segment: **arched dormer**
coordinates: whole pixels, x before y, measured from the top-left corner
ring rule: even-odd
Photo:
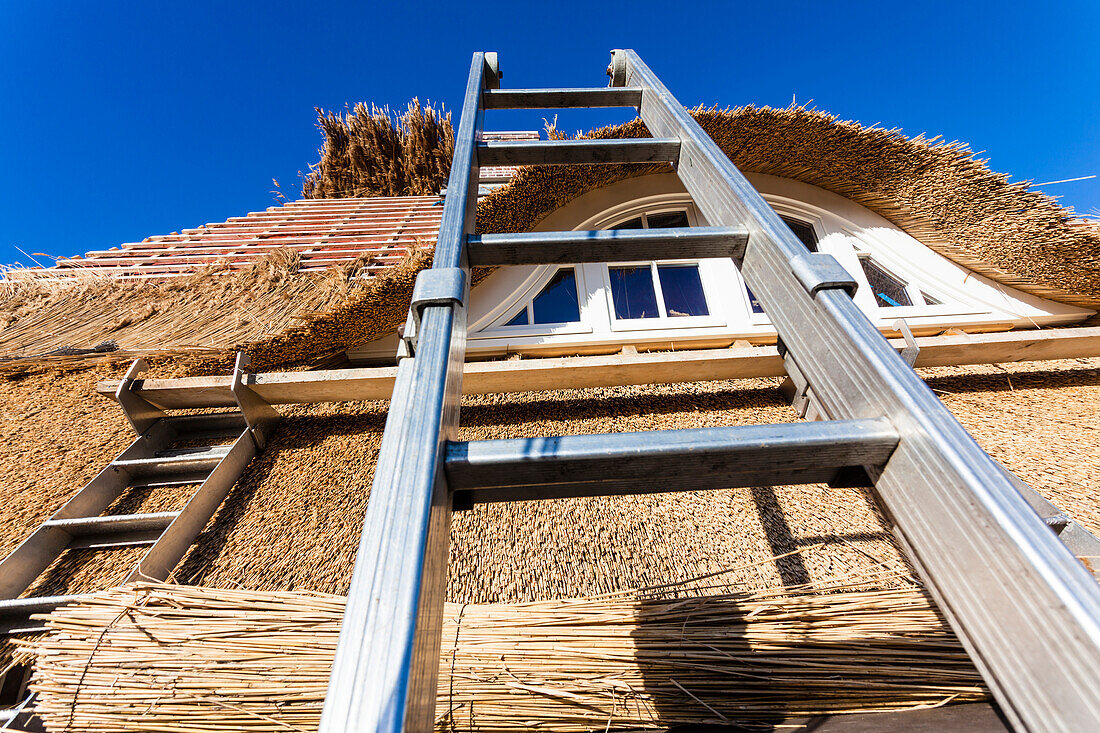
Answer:
[[[614,352],[631,345],[641,350],[723,347],[740,340],[756,343],[774,342],[775,331],[730,259],[639,261],[548,266],[500,267],[472,289],[469,313],[469,356],[487,358],[506,354],[553,355]],[[764,174],[748,174],[750,180],[808,248],[833,254],[858,281],[857,303],[883,333],[894,333],[901,318],[919,335],[955,328],[983,331],[1073,323],[1089,317],[1093,311],[1044,299],[1001,284],[951,261],[860,204],[810,184]],[[623,180],[579,196],[544,218],[535,229],[545,231],[706,225],[674,174],[656,174]],[[355,361],[378,361],[392,357],[397,341],[393,336],[348,352]]]

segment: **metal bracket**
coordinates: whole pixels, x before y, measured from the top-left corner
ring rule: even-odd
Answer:
[[[911,367],[913,367],[920,351],[920,349],[913,335],[911,330],[904,319],[900,319],[893,324],[894,329],[901,332],[906,342],[906,346],[900,353],[901,358]]]
[[[248,426],[252,438],[257,448],[261,450],[265,447],[270,430],[281,416],[270,404],[256,393],[247,383],[247,368],[251,362],[250,357],[244,352],[238,352],[236,356],[231,391]]]
[[[413,357],[415,353],[419,329],[423,308],[435,305],[460,306],[464,305],[466,286],[466,272],[461,268],[432,268],[421,271],[417,276],[413,291],[409,312],[399,346],[398,359]]]
[[[115,394],[115,399],[120,405],[125,415],[137,434],[142,435],[158,420],[167,416],[165,412],[134,391],[137,376],[148,368],[147,362],[141,358],[137,358],[132,364],[120,382]]]
[[[803,254],[795,257],[790,260],[791,271],[811,297],[821,290],[828,289],[845,289],[853,298],[857,289],[857,283],[843,266],[831,254],[817,252]]]
[[[788,375],[779,386],[780,391],[791,404],[798,416],[811,421],[824,417],[816,404],[812,387],[797,365],[790,353],[784,349],[784,364]]]
[[[622,50],[612,50],[611,55],[611,61],[606,73],[610,78],[609,87],[622,87],[626,85],[626,79],[628,67],[628,61],[626,52]]]

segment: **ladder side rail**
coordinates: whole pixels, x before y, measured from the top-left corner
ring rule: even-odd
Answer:
[[[19,545],[0,563],[0,599],[14,599],[27,589],[72,542],[72,535],[60,527],[47,523],[54,520],[77,519],[101,514],[127,487],[130,477],[127,472],[109,465],[102,470]],[[135,439],[115,460],[143,459],[151,457],[171,440],[172,433],[165,420],[160,420]]]
[[[324,731],[366,730],[375,731],[428,730],[433,728],[452,501],[443,476],[443,444],[456,433],[465,347],[469,272],[465,249],[466,237],[474,233],[478,184],[477,147],[482,127],[481,93],[500,79],[494,54],[474,53],[465,95],[432,270],[459,268],[466,276],[461,303],[428,304],[419,315],[411,358],[400,359],[375,474],[319,730]]]
[[[807,252],[754,188],[633,51],[626,51],[625,85],[643,87],[641,117],[653,135],[681,137],[682,145],[678,173],[709,225],[745,225],[751,233],[742,272],[814,389],[814,395],[832,420],[886,415],[896,426],[902,441],[876,481],[876,488],[903,545],[912,548],[911,556],[1003,708],[1017,727],[1032,730],[1085,730],[1100,715],[1100,589],[1099,585],[1039,518],[998,467],[840,289],[823,289],[814,294],[792,273],[792,264]]]
[[[236,439],[228,452],[218,463],[180,511],[127,576],[124,582],[147,581],[165,581],[190,548],[196,538],[216,512],[235,483],[258,452],[251,429],[246,427]]]

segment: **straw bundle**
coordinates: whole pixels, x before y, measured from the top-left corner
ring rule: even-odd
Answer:
[[[403,114],[392,114],[388,107],[381,108],[360,103],[343,115],[318,109],[318,128],[324,133],[324,143],[319,153],[321,157],[303,181],[303,197],[311,198],[436,195],[446,184],[454,148],[454,136],[450,113],[423,105],[414,97]]]
[[[442,636],[437,729],[495,731],[529,727],[559,731],[772,720],[781,715],[900,709],[986,698],[986,691],[963,649],[918,588],[853,592],[841,583],[825,595],[800,592],[682,598],[643,592],[585,599],[484,606],[447,604]],[[344,598],[318,594],[230,591],[186,586],[144,585],[114,589],[48,616],[49,633],[33,646],[38,711],[50,729],[82,731],[316,730],[341,621]]]

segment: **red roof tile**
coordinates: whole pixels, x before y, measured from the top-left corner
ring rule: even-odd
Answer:
[[[242,269],[265,254],[281,248],[298,250],[302,270],[315,270],[350,261],[363,254],[373,255],[373,262],[366,268],[368,272],[385,269],[402,258],[408,246],[418,241],[425,244],[435,241],[442,214],[442,198],[434,196],[417,197],[303,200],[173,234],[150,237],[139,243],[129,243],[107,250],[89,252],[82,257],[60,259],[50,273],[58,275],[99,275],[133,277],[168,277],[188,274],[217,262]]]

